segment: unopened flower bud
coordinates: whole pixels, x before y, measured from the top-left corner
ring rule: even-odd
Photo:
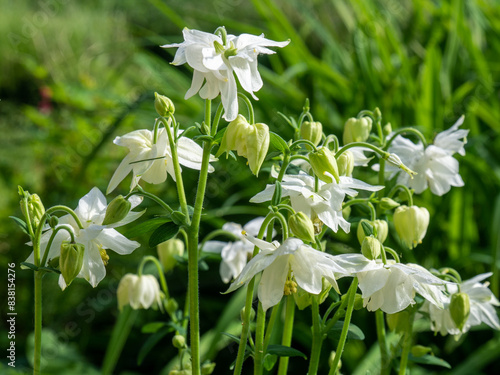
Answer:
[[[353,305],[354,310],[359,310],[364,308],[363,303],[363,298],[361,294],[357,293],[355,295],[354,303],[354,307]],[[348,298],[349,298],[349,294],[344,294],[341,296],[341,300],[343,303],[345,299]]]
[[[56,216],[50,216],[49,221],[48,219],[49,226],[53,229],[57,228],[56,227],[59,223],[59,218]]]
[[[343,139],[344,145],[349,143],[356,142],[362,142],[366,141],[369,137],[372,127],[372,119],[368,117],[363,117],[359,119],[357,118],[352,118],[348,119],[346,123],[344,128]]]
[[[315,240],[314,232],[314,228],[313,224],[311,220],[304,212],[298,212],[294,214],[289,218],[289,225],[290,229],[294,236],[306,242],[314,242]]]
[[[154,105],[157,112],[160,116],[165,117],[172,115],[175,111],[175,107],[172,101],[172,100],[165,96],[159,94],[155,92],[155,100]]]
[[[376,238],[372,236],[366,236],[363,241],[362,243],[361,250],[363,255],[368,259],[373,260],[379,257],[381,252],[381,245],[380,241]]]
[[[336,354],[335,350],[334,352],[333,350],[330,354],[328,361],[329,366],[330,368],[333,366]],[[338,373],[342,366],[342,362],[341,359],[338,363],[337,368],[334,372],[335,374]]]
[[[59,261],[60,270],[65,282],[68,287],[74,279],[79,273],[82,267],[85,248],[84,245],[76,243],[72,243],[68,241],[63,241],[61,245],[61,249]]]
[[[240,311],[240,318],[242,322],[245,320],[246,309],[244,306]],[[252,307],[250,310],[250,312],[249,321],[253,321],[255,319],[255,315],[256,315],[255,311]]]
[[[321,142],[323,131],[322,124],[319,122],[310,122],[306,121],[301,124],[300,130],[300,134],[302,139],[308,140],[312,142],[316,146]]]
[[[247,150],[248,154],[247,158],[249,165],[250,169],[254,175],[258,176],[261,166],[267,154],[269,148],[270,138],[269,128],[266,124],[260,123],[254,124],[255,131],[248,134],[247,137]]]
[[[392,128],[391,123],[387,123],[387,124],[383,126],[383,134],[387,136],[392,132]]]
[[[415,357],[421,357],[428,354],[432,353],[432,349],[430,347],[426,347],[421,345],[413,345],[411,349],[411,354]]]
[[[109,225],[114,224],[122,220],[127,216],[131,209],[131,201],[126,200],[121,194],[113,199],[107,207],[105,217],[101,225]]]
[[[389,329],[394,332],[399,333],[407,332],[409,328],[410,322],[410,316],[408,312],[403,310],[394,314],[386,314],[386,319]]]
[[[316,176],[321,180],[327,183],[332,183],[334,178],[337,183],[339,182],[339,175],[337,162],[334,155],[332,151],[325,147],[321,147],[314,151],[309,153],[309,160],[312,168]]]
[[[380,200],[379,206],[381,210],[391,210],[400,206],[400,204],[392,199],[390,198],[385,197]]]
[[[217,363],[212,362],[208,362],[201,365],[201,374],[204,375],[208,375],[212,374],[215,368],[216,364]]]
[[[459,292],[461,293],[456,293],[451,296],[451,300],[449,306],[450,314],[457,328],[461,331],[465,325],[469,317],[470,311],[470,299],[468,293]]]
[[[157,248],[159,260],[163,267],[165,272],[167,272],[174,268],[177,263],[176,257],[182,257],[185,249],[184,242],[177,238],[173,238],[158,245]]]
[[[352,208],[350,207],[352,206],[347,206],[342,209],[342,215],[345,220],[348,220],[350,216]]]
[[[117,293],[118,306],[120,310],[126,305],[130,305],[134,309],[147,309],[151,307],[155,308],[156,306],[162,307],[161,302],[162,295],[158,281],[153,275],[142,275],[140,276],[128,273],[122,278],[118,286]]]
[[[170,298],[166,301],[165,306],[165,310],[171,315],[172,315],[177,311],[179,306],[178,304],[174,298]]]
[[[181,349],[185,347],[186,343],[185,337],[182,335],[174,335],[172,339],[172,343],[175,348],[180,349]]]
[[[234,120],[229,123],[221,141],[219,149],[216,155],[218,157],[225,152],[227,153],[232,150],[236,150],[239,156],[247,157],[247,145],[246,138],[248,133],[254,131],[253,127],[249,124],[245,117],[239,114]]]
[[[347,150],[341,154],[337,160],[338,169],[339,173],[340,176],[344,176],[351,177],[354,167],[354,157],[351,151]]]
[[[372,226],[375,237],[382,243],[386,240],[388,233],[388,225],[386,221],[382,220],[377,220],[371,221],[364,219],[362,219],[359,224],[357,230],[357,237],[360,244],[362,244],[366,236],[367,236],[363,229],[362,223],[365,222]]]
[[[59,261],[60,257],[58,256],[57,256],[53,258],[48,260],[48,265],[53,268],[58,268],[59,266]]]
[[[19,192],[21,197],[20,206],[22,212],[26,219],[30,218],[29,220],[35,229],[37,227],[42,217],[45,213],[45,209],[43,204],[40,198],[37,194],[30,194],[29,191],[25,191],[19,186]],[[27,203],[27,211],[26,207],[25,202]]]
[[[423,207],[411,206],[412,207],[404,206],[399,206],[394,213],[394,223],[396,231],[403,243],[411,249],[415,248],[419,244],[420,244],[425,236],[429,223],[430,215],[427,209]]]

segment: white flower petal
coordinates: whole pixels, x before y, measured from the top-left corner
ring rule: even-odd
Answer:
[[[95,239],[101,243],[104,248],[113,250],[119,254],[123,255],[132,253],[136,249],[141,246],[138,242],[129,240],[124,236],[114,229],[109,228],[103,229],[99,236]]]
[[[284,286],[287,278],[289,265],[289,256],[279,256],[274,261],[274,262],[265,269],[260,280],[258,290],[258,296],[259,300],[262,304],[263,310],[265,311],[269,308],[279,303],[284,293]]]

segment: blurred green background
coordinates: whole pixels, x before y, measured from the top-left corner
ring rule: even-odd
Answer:
[[[110,177],[126,151],[112,144],[114,137],[136,129],[152,127],[154,119],[153,94],[156,90],[174,100],[178,120],[184,128],[202,120],[204,104],[199,97],[183,100],[192,78],[190,68],[170,66],[175,49],[163,50],[158,45],[180,42],[183,26],[210,32],[224,24],[230,34],[263,33],[270,39],[292,41],[275,55],[260,57],[260,70],[265,83],[255,104],[257,120],[288,139],[293,133],[276,112],[297,116],[301,111],[305,98],[310,98],[313,117],[322,122],[326,132],[341,135],[344,121],[364,109],[380,108],[385,119],[394,127],[415,126],[430,138],[453,123],[463,113],[466,117],[464,128],[470,129],[466,157],[459,157],[463,188],[454,188],[443,197],[434,197],[428,190],[415,201],[431,210],[431,226],[424,241],[413,253],[404,252],[405,261],[417,261],[427,267],[454,266],[465,279],[492,270],[491,289],[499,296],[498,262],[500,222],[500,6],[498,1],[486,0],[451,1],[409,0],[308,1],[290,0],[141,1],[123,0],[79,2],[68,0],[15,1],[0,0],[0,134],[0,271],[5,276],[7,262],[22,263],[31,252],[26,239],[8,215],[22,216],[18,205],[17,184],[42,197],[46,207],[61,203],[75,208],[79,199],[95,185],[105,192]],[[82,280],[61,293],[54,275],[44,278],[44,327],[49,328],[46,357],[51,361],[46,371],[51,374],[98,374],[118,314],[115,295],[117,283],[123,274],[136,271],[137,263],[143,255],[156,253],[145,245],[126,258],[112,254],[107,277],[95,290]],[[242,161],[222,160],[209,181],[204,233],[229,220],[243,223],[265,211],[265,205],[248,209],[248,199],[266,185],[265,177],[256,182]],[[500,355],[500,335],[488,330],[475,330],[458,341],[426,332],[419,335],[418,343],[432,346],[435,353],[454,366],[453,374],[492,373]],[[175,354],[166,335],[141,364],[137,365],[137,352],[150,335],[140,332],[143,323],[164,319],[157,311],[139,311],[115,373],[124,374],[160,373]],[[202,331],[237,330],[239,306],[226,308],[229,317],[219,320],[228,298],[219,294],[227,288],[218,278],[218,261],[208,261],[209,270],[201,273]],[[27,338],[32,331],[32,272],[17,269],[17,363],[20,374],[30,366],[25,354],[30,351]],[[349,341],[343,361],[343,371],[347,374],[372,368],[374,336],[374,315],[359,310],[353,318],[366,334],[365,341]],[[216,373],[225,374],[236,353],[234,345],[219,349],[208,345],[207,356],[217,362]],[[173,292],[181,302],[187,281],[184,270],[178,269],[167,276]],[[304,323],[295,326],[294,347],[309,353],[310,328]],[[355,236],[332,235],[331,249],[356,247]],[[173,202],[176,192],[170,179],[165,185],[146,187]],[[306,373],[306,360],[291,359],[296,374]],[[439,366],[414,367],[414,374],[442,372]],[[333,338],[324,347],[322,370],[327,371],[326,358],[335,345]],[[188,186],[194,186],[197,176],[194,171],[185,170]],[[160,211],[147,202],[149,219]],[[8,341],[3,327],[0,342],[3,349]],[[7,373],[6,360],[1,358],[0,373]],[[119,192],[126,193],[130,179],[126,179]],[[298,314],[308,323],[309,309]],[[214,336],[223,346],[228,342]]]

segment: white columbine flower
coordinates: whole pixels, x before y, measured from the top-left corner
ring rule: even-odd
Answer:
[[[410,305],[415,303],[414,298],[417,293],[434,305],[442,309],[445,301],[444,286],[451,284],[438,278],[421,266],[414,264],[404,264],[396,263],[384,265],[378,262],[379,268],[373,268],[369,270],[359,272],[355,275],[359,278],[359,288],[361,288],[364,305],[370,311],[375,311],[379,309],[389,314],[393,314],[403,310]]]
[[[220,267],[220,276],[224,283],[228,283],[239,275],[247,263],[248,257],[252,255],[254,247],[255,246],[242,235],[242,231],[244,231],[251,236],[257,236],[264,220],[263,216],[250,221],[243,228],[240,224],[234,223],[225,223],[222,228],[223,230],[227,231],[240,238],[240,240],[232,242],[212,241],[207,241],[203,247],[203,251],[221,253],[222,261]]]
[[[303,212],[314,220],[316,218],[336,232],[340,226],[347,234],[350,230],[350,223],[345,220],[342,215],[342,204],[346,195],[353,197],[359,193],[353,189],[373,191],[381,190],[384,186],[373,186],[356,179],[350,177],[340,176],[338,185],[334,180],[331,184],[319,180],[319,188],[317,192],[314,192],[315,178],[301,171],[298,175],[285,175],[282,184],[282,197],[289,196],[293,210]],[[267,185],[266,189],[251,198],[250,202],[259,203],[271,200],[274,193],[275,185]]]
[[[75,234],[75,241],[84,245],[85,249],[82,268],[77,277],[86,279],[95,288],[106,274],[105,266],[109,258],[105,249],[109,249],[123,255],[129,254],[141,245],[137,242],[129,240],[113,228],[127,224],[135,220],[145,212],[130,211],[126,217],[120,221],[109,225],[102,225],[106,213],[107,205],[106,198],[98,188],[94,187],[87,195],[80,199],[78,206],[74,211],[82,223],[83,229],[79,228],[73,217],[69,214],[61,217],[58,225],[66,224],[71,226]],[[48,259],[52,259],[60,255],[61,243],[70,240],[70,236],[66,230],[58,230],[48,254]],[[41,255],[42,257],[53,230],[52,229],[43,234],[41,241]],[[143,200],[139,196],[133,196],[129,198],[133,209]],[[62,289],[66,289],[66,284],[61,274],[59,284]],[[30,263],[34,262],[33,252],[26,261]]]
[[[461,187],[464,183],[459,173],[459,163],[453,156],[456,152],[461,155],[465,155],[464,143],[469,130],[458,129],[464,123],[464,116],[461,116],[455,124],[449,129],[438,134],[435,138],[433,144],[429,145],[425,148],[421,142],[415,144],[409,140],[399,135],[394,140],[389,148],[388,152],[397,154],[403,163],[410,169],[418,173],[412,178],[407,174],[388,163],[386,171],[392,173],[392,176],[398,174],[397,182],[415,190],[415,192],[419,194],[429,187],[434,194],[440,196],[448,192],[452,186]]]
[[[140,276],[128,273],[120,281],[117,291],[117,297],[119,310],[122,310],[124,305],[130,305],[134,309],[147,309],[151,307],[158,307],[162,308],[161,299],[161,293],[159,284],[156,278],[152,275],[142,275]]]
[[[186,63],[194,69],[192,84],[185,96],[186,99],[199,92],[200,96],[204,99],[213,99],[220,93],[223,106],[225,111],[224,118],[228,121],[234,120],[238,113],[237,87],[235,78],[233,73],[235,73],[242,87],[256,99],[254,93],[262,87],[263,83],[257,68],[257,58],[259,54],[271,54],[276,53],[265,47],[285,47],[290,41],[276,42],[257,35],[243,34],[239,36],[227,35],[224,41],[221,36],[200,31],[183,28],[184,42],[176,44],[162,45],[163,48],[178,47],[172,64],[179,65]]]
[[[442,336],[447,334],[456,335],[460,335],[466,332],[472,327],[484,323],[494,329],[500,330],[500,323],[496,312],[494,306],[500,306],[500,303],[490,290],[487,283],[482,284],[481,281],[491,276],[493,273],[484,273],[477,276],[460,284],[460,292],[465,293],[469,296],[470,308],[470,314],[462,330],[458,329],[450,314],[449,305],[451,299],[451,295],[458,292],[458,287],[454,284],[449,285],[447,289],[450,294],[444,301],[444,309],[438,309],[434,306],[426,303],[422,306],[422,311],[428,313],[431,321],[431,328],[436,332],[440,332]]]
[[[113,191],[122,180],[132,171],[133,175],[130,191],[134,188],[141,179],[152,184],[158,184],[164,182],[167,177],[167,172],[175,180],[175,175],[170,146],[167,133],[164,128],[158,128],[157,142],[153,143],[154,132],[146,129],[133,131],[120,137],[115,137],[114,144],[129,148],[129,153],[120,164],[110,180],[107,190],[107,194]],[[200,170],[203,150],[197,143],[190,139],[182,136],[177,139],[177,151],[179,163],[189,168]],[[209,172],[213,172],[213,167],[209,165]],[[210,161],[217,161],[212,155]]]
[[[322,277],[326,278],[330,282],[337,292],[339,292],[336,278],[349,275],[348,271],[338,265],[332,255],[316,250],[295,238],[289,238],[280,245],[276,240],[271,243],[248,236],[248,240],[261,249],[259,253],[249,261],[235,281],[230,286],[227,292],[231,292],[246,284],[257,274],[263,271],[258,290],[258,297],[264,310],[279,303],[284,294],[286,282],[295,283],[307,292],[318,295],[322,290]]]

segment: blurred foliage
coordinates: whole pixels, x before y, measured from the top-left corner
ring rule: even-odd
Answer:
[[[277,0],[153,1],[65,1],[61,0],[17,1],[0,0],[0,56],[0,189],[0,261],[2,272],[8,262],[21,263],[30,251],[23,236],[7,216],[20,216],[16,184],[41,195],[46,207],[61,203],[72,206],[95,185],[103,191],[125,151],[111,144],[114,137],[135,129],[152,127],[155,114],[152,102],[154,90],[171,98],[176,105],[176,116],[184,128],[203,118],[203,103],[200,98],[183,99],[192,78],[188,68],[170,66],[174,51],[158,48],[162,44],[180,42],[183,26],[209,31],[224,24],[230,33],[263,33],[272,40],[291,40],[290,45],[271,56],[261,56],[259,68],[266,84],[256,104],[256,120],[268,123],[273,131],[291,137],[292,131],[276,112],[297,116],[306,98],[310,99],[314,118],[322,122],[327,133],[341,134],[344,121],[361,110],[379,107],[391,127],[416,126],[429,137],[448,127],[463,113],[466,117],[464,128],[470,129],[467,156],[458,158],[465,185],[440,198],[427,191],[415,200],[430,210],[432,224],[422,245],[412,252],[401,250],[405,261],[415,260],[427,267],[452,266],[466,278],[481,272],[494,271],[491,288],[499,296],[498,270],[500,246],[500,107],[498,83],[500,79],[500,7],[497,0],[387,0],[322,1]],[[66,291],[61,293],[53,275],[44,280],[44,325],[58,334],[68,347],[62,359],[100,368],[117,314],[115,292],[118,280],[126,272],[133,272],[142,255],[155,253],[145,246],[127,258],[111,255],[107,278],[94,290],[85,282],[76,282]],[[252,177],[242,160],[222,160],[208,183],[204,234],[229,219],[243,223],[266,208],[248,205],[248,198],[263,188],[266,181],[247,183]],[[432,346],[435,353],[448,361],[460,373],[480,372],[476,358],[488,358],[480,363],[485,374],[494,368],[496,356],[484,356],[499,345],[490,330],[469,332],[460,342],[423,332],[418,343]],[[137,367],[137,349],[148,337],[139,330],[146,322],[162,319],[158,312],[141,310],[117,367],[119,372],[158,373],[175,354],[168,337],[163,339],[141,366]],[[209,261],[210,270],[201,273],[202,332],[215,328],[228,297],[219,295],[226,287],[219,281],[217,261]],[[17,268],[17,352],[20,363],[29,366],[23,358],[32,324],[32,274]],[[343,371],[350,374],[359,363],[364,369],[374,365],[373,315],[359,310],[353,319],[366,334],[366,340],[347,343]],[[182,296],[188,279],[180,268],[167,275],[172,294]],[[357,246],[355,235],[330,235],[329,248],[345,251]],[[234,346],[217,353],[212,350],[206,356],[216,361],[218,370],[226,369],[235,357]],[[296,326],[296,348],[309,353],[309,327]],[[164,186],[147,186],[152,191],[173,202],[176,193],[170,181]],[[198,174],[185,169],[188,186],[194,186]],[[298,373],[307,366],[301,358],[291,360]],[[147,218],[159,212],[149,201]],[[325,346],[324,359],[335,345],[335,339]],[[426,367],[425,373],[440,371],[438,367]],[[233,306],[226,316],[238,316]],[[308,321],[308,310],[298,313]],[[352,211],[354,220],[363,213]],[[402,249],[392,237],[392,246]],[[325,360],[320,371],[328,371]],[[126,192],[128,181],[120,186]],[[194,191],[186,191],[192,200]]]

